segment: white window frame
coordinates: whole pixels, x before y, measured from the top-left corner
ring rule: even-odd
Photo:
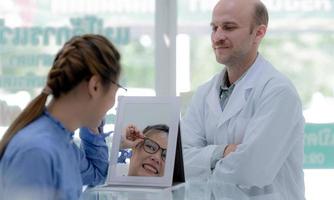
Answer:
[[[156,96],[176,96],[176,45],[177,23],[177,0],[156,0],[155,3],[155,67],[156,71],[155,78],[155,84]]]

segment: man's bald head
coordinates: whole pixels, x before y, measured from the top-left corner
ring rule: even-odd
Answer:
[[[265,5],[259,0],[221,0],[216,4],[215,9],[217,9],[220,7],[224,7],[227,9],[235,9],[239,12],[248,13],[248,17],[246,18],[250,18],[252,20],[250,24],[251,24],[251,33],[255,26],[263,25],[268,26],[269,17],[267,9]]]

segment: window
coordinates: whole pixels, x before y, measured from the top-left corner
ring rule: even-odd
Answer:
[[[120,82],[128,88],[127,95],[155,95],[155,67],[154,50],[155,42],[154,38],[155,6],[155,0],[98,0],[94,1],[86,0],[39,0],[17,1],[5,0],[0,2],[0,128],[0,136],[17,115],[33,97],[40,93],[45,84],[45,78],[51,66],[55,55],[65,42],[74,35],[86,33],[99,33],[109,38],[118,48],[122,55],[123,74]]]

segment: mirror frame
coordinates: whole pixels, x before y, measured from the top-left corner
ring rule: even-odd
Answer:
[[[172,186],[174,167],[176,147],[178,132],[178,126],[180,118],[180,101],[179,97],[159,97],[125,96],[120,96],[118,99],[119,104],[117,110],[115,126],[115,131],[113,135],[112,143],[112,147],[110,157],[108,175],[106,183],[108,185],[118,185],[139,186],[143,186],[166,187]],[[167,155],[165,163],[165,167],[164,176],[160,177],[132,176],[120,176],[117,172],[117,160],[119,153],[122,131],[124,123],[128,123],[124,121],[126,115],[131,115],[131,113],[125,113],[126,107],[132,104],[140,106],[142,105],[149,106],[152,108],[149,112],[153,112],[155,106],[168,108],[168,122],[161,122],[169,126]],[[147,124],[152,124],[151,122],[147,122]],[[156,115],[157,119],[160,117]]]

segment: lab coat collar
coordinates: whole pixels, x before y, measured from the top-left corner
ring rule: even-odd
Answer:
[[[261,69],[264,65],[265,60],[259,53],[253,65],[249,69],[241,80],[237,82],[233,91],[226,105],[223,112],[222,112],[220,108],[219,97],[219,88],[221,84],[221,81],[226,69],[224,68],[219,75],[215,77],[215,87],[212,87],[208,97],[207,102],[213,113],[217,113],[217,119],[219,119],[219,126],[221,125],[240,111],[244,106],[252,89],[255,85],[260,74],[262,70]]]

